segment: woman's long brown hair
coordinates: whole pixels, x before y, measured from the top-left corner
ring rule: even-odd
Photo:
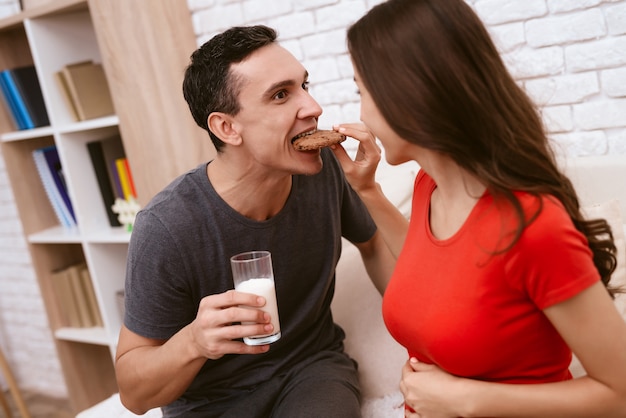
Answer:
[[[537,195],[552,195],[562,203],[577,229],[586,236],[602,281],[612,295],[616,290],[609,286],[610,277],[616,266],[616,250],[610,228],[605,220],[585,220],[581,213],[579,200],[571,182],[558,168],[537,110],[529,98],[508,72],[484,25],[470,7],[462,0],[389,0],[373,8],[348,30],[348,46],[355,68],[390,127],[401,137],[422,147],[440,152],[452,158],[455,162],[480,179],[494,197],[504,198],[513,205],[519,220],[515,236],[508,248],[515,244],[532,219],[527,219],[513,191],[524,191]]]

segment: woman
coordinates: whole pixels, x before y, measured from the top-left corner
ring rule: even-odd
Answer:
[[[410,359],[402,370],[401,387],[408,417],[626,417],[626,325],[612,303],[608,283],[615,266],[615,246],[605,220],[587,221],[581,215],[578,199],[570,181],[558,170],[540,119],[531,102],[508,73],[483,24],[463,0],[390,0],[373,8],[348,30],[348,45],[361,98],[361,119],[367,125],[347,124],[334,128],[361,142],[354,162],[340,145],[333,147],[351,184],[368,207],[398,262],[384,294],[383,315],[390,334],[408,349]],[[397,165],[414,159],[421,168],[415,183],[411,220],[409,225],[375,184],[374,173],[381,156],[374,137],[380,138],[388,162]],[[573,351],[589,374],[573,380],[568,369]]]

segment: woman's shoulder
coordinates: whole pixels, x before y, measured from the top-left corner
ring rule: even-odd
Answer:
[[[549,225],[554,222],[559,223],[572,223],[570,216],[561,201],[554,196],[546,194],[536,194],[528,192],[516,192],[515,194],[523,210],[529,225],[536,223],[543,225]]]
[[[414,187],[417,191],[418,188],[427,188],[432,189],[437,185],[433,179],[424,169],[420,168],[415,179]]]
[[[572,245],[576,247],[587,247],[587,242],[586,238],[576,227],[572,219],[562,203],[555,196],[543,194],[537,195],[529,193],[516,193],[525,215],[527,223],[520,238],[519,244],[523,247],[532,247],[541,251],[548,251],[550,246]]]

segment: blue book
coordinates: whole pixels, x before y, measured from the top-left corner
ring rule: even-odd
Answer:
[[[9,109],[14,122],[17,129],[26,129],[26,124],[25,126],[24,120],[20,114],[19,110],[17,108],[17,104],[14,97],[11,93],[5,77],[2,76],[2,72],[0,72],[0,87],[2,90],[2,94],[7,104],[8,109]]]
[[[13,78],[10,70],[3,70],[0,74],[0,76],[4,81],[11,99],[13,100],[18,113],[18,121],[22,122],[20,129],[31,129],[35,127],[29,114],[25,103],[23,99],[20,94],[16,84]]]
[[[76,219],[63,172],[61,163],[56,146],[53,145],[42,149],[43,153],[57,190],[61,197],[62,201],[62,209],[69,221],[70,225],[76,225]]]
[[[73,227],[72,223],[63,209],[63,202],[54,182],[51,171],[49,169],[42,149],[37,149],[32,152],[36,167],[43,185],[44,189],[56,216],[62,226],[68,228]]]
[[[2,77],[0,77],[0,89],[2,93],[2,98],[5,103],[10,115],[16,129],[23,129],[22,123],[18,118],[18,112],[14,102],[12,99],[7,86]]]

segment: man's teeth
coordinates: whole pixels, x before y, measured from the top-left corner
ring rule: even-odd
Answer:
[[[304,132],[295,136],[292,140],[292,142],[298,139],[299,138],[312,134],[316,132],[316,129],[306,132]]]

